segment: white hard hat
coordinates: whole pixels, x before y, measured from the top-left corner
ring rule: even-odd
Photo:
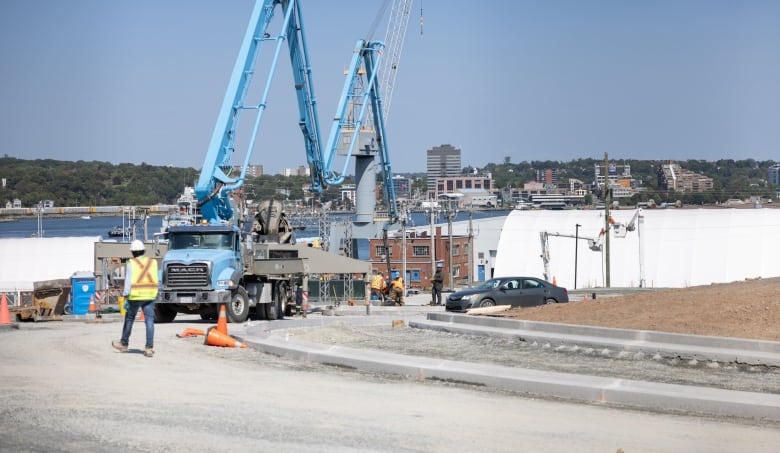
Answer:
[[[143,251],[145,250],[145,246],[142,241],[138,240],[135,240],[131,242],[130,246],[130,250],[134,252],[137,251]]]

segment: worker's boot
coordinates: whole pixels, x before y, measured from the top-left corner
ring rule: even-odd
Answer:
[[[120,340],[114,340],[113,339],[112,344],[113,347],[121,352],[127,352],[128,350],[128,345],[123,344]]]
[[[144,351],[144,356],[147,357],[153,357],[154,353],[154,352],[153,348],[147,347],[146,347]]]

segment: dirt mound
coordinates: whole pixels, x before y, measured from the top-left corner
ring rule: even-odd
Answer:
[[[500,316],[527,320],[608,327],[647,330],[677,333],[780,341],[780,278],[755,279],[731,283],[652,291],[617,297],[611,297],[521,309],[515,309],[505,312]]]

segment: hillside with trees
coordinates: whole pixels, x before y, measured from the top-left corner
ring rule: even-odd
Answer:
[[[56,206],[117,206],[158,204],[174,204],[185,186],[193,186],[199,175],[199,169],[139,164],[115,164],[96,161],[62,161],[47,159],[27,160],[6,156],[0,158],[0,179],[5,179],[5,187],[0,187],[0,204],[18,198],[25,207],[33,206],[42,200],[53,200]],[[701,193],[675,193],[659,188],[656,171],[664,161],[626,160],[615,160],[610,163],[630,165],[632,176],[644,190],[625,202],[630,204],[651,199],[657,202],[673,202],[679,200],[686,204],[709,204],[732,199],[744,199],[754,196],[774,199],[778,187],[768,182],[768,169],[776,162],[766,161],[724,159],[712,162],[700,160],[675,161],[685,169],[713,178],[714,190]],[[492,174],[495,189],[518,188],[535,179],[535,171],[550,168],[558,170],[558,179],[562,182],[574,177],[589,186],[594,180],[594,165],[601,164],[603,160],[586,158],[566,162],[552,161],[525,161],[514,163],[507,156],[502,163],[490,163],[478,171]],[[310,181],[308,177],[298,176],[267,175],[259,177],[248,177],[244,189],[248,198],[259,199],[271,198],[297,200],[304,199],[303,187]],[[412,180],[415,192],[425,194],[425,173],[407,174]],[[330,187],[320,198],[322,202],[339,199],[339,187]],[[466,167],[462,172],[469,173],[477,169]],[[593,199],[597,199],[601,194],[595,193]]]
[[[775,198],[778,186],[768,183],[768,170],[776,161],[757,161],[753,159],[738,160],[724,159],[716,161],[690,160],[675,161],[684,169],[713,178],[713,190],[699,193],[680,193],[659,188],[658,184],[657,171],[666,160],[651,161],[646,160],[618,159],[610,160],[610,164],[623,165],[630,165],[632,175],[642,190],[626,202],[630,204],[647,201],[651,199],[657,202],[674,202],[678,200],[686,204],[712,204],[732,199],[746,199],[752,196],[759,196],[763,198]],[[594,180],[594,166],[603,164],[603,160],[589,158],[573,160],[569,162],[547,161],[536,161],[513,163],[507,156],[502,164],[487,164],[481,171],[492,174],[495,189],[500,190],[511,187],[522,188],[526,182],[534,181],[536,170],[558,169],[558,181],[565,181],[572,177],[590,186]],[[593,199],[603,198],[603,194],[596,192]],[[471,172],[471,168],[465,168],[464,173]]]

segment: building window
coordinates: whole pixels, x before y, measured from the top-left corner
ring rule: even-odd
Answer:
[[[459,277],[460,275],[460,266],[458,265],[454,265],[456,266],[453,266],[452,274],[453,278]]]
[[[382,245],[377,245],[375,248],[375,252],[376,256],[380,257],[384,257],[387,253],[387,249]],[[392,256],[392,249],[390,249],[390,256]]]
[[[466,243],[464,245],[464,255],[470,255],[469,245],[470,244]]]
[[[409,278],[410,282],[420,282],[421,280],[421,274],[420,270],[414,269],[409,271]]]
[[[460,244],[453,244],[453,256],[456,256],[460,254]]]
[[[413,256],[418,257],[425,257],[430,256],[429,250],[429,246],[412,246]]]

